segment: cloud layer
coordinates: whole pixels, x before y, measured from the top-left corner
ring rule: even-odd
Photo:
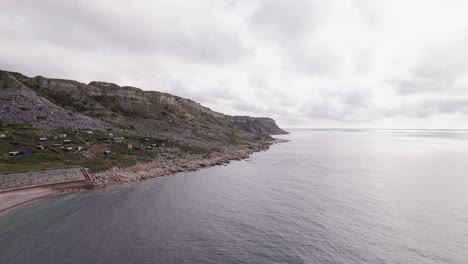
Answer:
[[[379,127],[402,128],[468,128],[468,54],[465,50],[468,43],[468,19],[464,11],[468,9],[467,1],[449,0],[404,1],[364,0],[332,0],[328,1],[308,0],[254,0],[250,1],[212,0],[189,1],[175,0],[151,1],[147,0],[125,1],[96,0],[92,1],[20,0],[16,1],[2,1],[0,13],[0,68],[36,75],[74,79],[84,81],[101,80],[167,92],[196,100],[220,112],[274,117],[284,127]]]

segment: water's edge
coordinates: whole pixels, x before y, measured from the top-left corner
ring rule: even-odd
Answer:
[[[271,145],[286,142],[289,140],[280,139],[276,139],[272,141],[264,141],[234,148],[225,149],[221,152],[212,153],[209,156],[193,155],[188,154],[183,157],[171,160],[166,159],[154,160],[154,161],[123,168],[116,168],[96,173],[89,174],[95,188],[105,188],[117,185],[143,181],[184,172],[193,172],[204,168],[226,164],[234,160],[243,160],[248,158],[255,153],[268,150]],[[0,206],[0,214],[25,205],[49,198],[53,195],[82,191],[84,189],[78,189],[63,190],[59,191],[50,189],[36,195],[26,195],[16,194],[14,198],[8,197],[0,197],[0,204],[8,204],[4,208]]]

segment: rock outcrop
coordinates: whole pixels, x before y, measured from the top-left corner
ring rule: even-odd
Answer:
[[[67,110],[50,102],[45,98],[39,95],[7,72],[0,71],[0,120],[6,121],[12,123],[30,123],[37,127],[43,128],[54,129],[62,127],[68,127],[72,129],[85,129],[87,128],[102,129],[107,126],[101,120]]]
[[[288,134],[289,133],[278,127],[274,119],[265,117],[261,117],[257,118],[258,117],[240,116],[226,116],[227,119],[235,125],[238,129],[252,133],[262,133],[272,135]]]

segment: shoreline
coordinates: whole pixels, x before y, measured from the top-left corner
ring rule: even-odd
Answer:
[[[252,154],[268,150],[271,145],[281,143],[288,142],[288,140],[282,139],[275,139],[271,141],[265,141],[232,147],[226,147],[221,151],[203,155],[197,154],[185,154],[181,157],[174,158],[170,156],[166,157],[161,157],[153,161],[122,168],[116,168],[100,172],[90,174],[91,181],[93,182],[95,188],[104,188],[117,185],[142,181],[183,172],[190,172],[197,171],[204,168],[227,164],[235,160],[241,160],[249,158]]]
[[[185,154],[181,157],[173,157],[169,155],[161,157],[153,161],[122,168],[116,168],[104,171],[89,174],[90,180],[93,184],[93,188],[103,188],[130,183],[133,183],[184,172],[193,172],[204,168],[227,164],[235,160],[243,160],[249,158],[252,154],[268,150],[274,144],[284,143],[290,141],[283,139],[275,139],[271,141],[265,141],[247,144],[234,147],[226,147],[219,152],[215,152],[203,155],[197,154]],[[51,191],[36,196],[28,197],[17,193],[14,201],[9,197],[4,197],[8,205],[0,206],[0,214],[22,206],[28,204],[45,199],[52,196],[75,191],[80,191],[84,189],[75,189],[64,191]]]

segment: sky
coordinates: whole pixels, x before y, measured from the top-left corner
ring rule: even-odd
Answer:
[[[42,76],[76,80],[86,83],[96,80],[166,92],[194,100],[216,111],[233,115],[270,116],[282,127],[341,128],[468,128],[468,1],[450,0],[199,0],[137,0],[129,1],[107,0],[13,0],[0,0],[0,69],[20,72],[29,76]]]

